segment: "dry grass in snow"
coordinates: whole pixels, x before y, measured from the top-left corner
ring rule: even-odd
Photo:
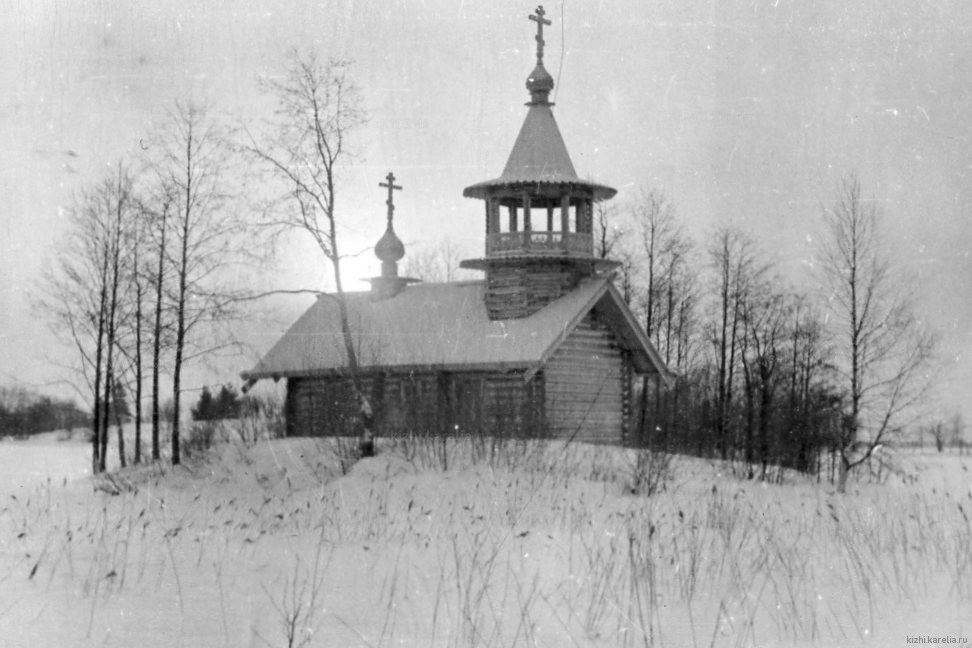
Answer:
[[[343,475],[338,443],[295,439],[223,445],[186,468],[144,467],[116,474],[105,490],[93,490],[90,478],[22,483],[0,497],[0,644],[12,646],[869,646],[905,645],[907,635],[972,636],[972,501],[967,458],[947,457],[913,484],[861,485],[847,497],[796,476],[780,487],[736,480],[709,462],[675,457],[662,488],[650,496],[632,492],[637,461],[633,451],[577,445],[416,440],[385,445],[380,457],[359,462]],[[48,446],[38,443],[0,442],[0,463],[37,461]],[[72,441],[83,463],[87,447]]]

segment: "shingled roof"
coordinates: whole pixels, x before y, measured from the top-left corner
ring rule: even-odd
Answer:
[[[530,107],[499,181],[507,182],[576,182],[578,178],[561,134],[549,105],[534,105]]]
[[[345,297],[360,366],[364,369],[408,370],[539,369],[577,324],[593,307],[604,313],[615,334],[631,352],[636,370],[642,373],[660,373],[667,379],[668,371],[607,278],[584,279],[577,288],[529,316],[519,319],[490,321],[484,303],[485,282],[464,282],[415,285],[388,299],[374,300],[370,292],[347,293]],[[251,370],[241,373],[245,380],[326,374],[347,370],[347,355],[341,332],[337,299],[332,295],[322,295]]]
[[[576,172],[549,104],[530,105],[527,115],[518,135],[501,176],[497,178],[469,186],[463,192],[465,196],[483,198],[489,188],[514,184],[576,184],[590,187],[598,199],[609,198],[617,192],[613,188],[581,180]]]

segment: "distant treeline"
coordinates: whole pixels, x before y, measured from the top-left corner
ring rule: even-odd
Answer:
[[[75,402],[41,395],[22,388],[0,387],[0,436],[26,436],[44,432],[88,426],[92,423],[90,414],[80,409]]]

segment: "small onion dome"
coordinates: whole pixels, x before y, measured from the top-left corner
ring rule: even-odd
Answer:
[[[402,259],[406,253],[402,241],[398,238],[390,224],[376,245],[374,250],[377,258],[384,262],[396,262]]]
[[[538,63],[527,79],[526,86],[531,95],[531,103],[547,103],[549,94],[554,87],[554,80],[541,63]]]

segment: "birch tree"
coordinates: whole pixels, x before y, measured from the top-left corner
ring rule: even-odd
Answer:
[[[300,230],[311,236],[333,273],[342,336],[347,358],[347,369],[357,403],[360,423],[359,442],[360,453],[364,456],[373,455],[372,406],[362,385],[357,352],[350,327],[341,270],[342,255],[338,231],[345,220],[338,201],[342,167],[352,158],[351,140],[355,132],[367,120],[359,92],[351,77],[349,60],[341,59],[320,60],[317,55],[291,52],[281,79],[267,81],[264,88],[277,100],[277,107],[263,137],[250,136],[250,152],[285,189],[274,204],[273,224],[281,228]]]
[[[828,294],[834,323],[840,375],[848,395],[839,447],[838,492],[845,492],[849,472],[868,460],[889,435],[901,429],[902,423],[914,409],[930,384],[935,338],[917,320],[900,278],[896,273],[880,227],[880,213],[873,202],[864,198],[859,178],[852,174],[843,179],[832,202],[824,211],[825,236],[821,252],[822,279]]]
[[[225,131],[204,106],[190,101],[180,101],[175,103],[152,148],[151,167],[160,187],[156,211],[159,215],[159,269],[156,280],[155,368],[158,372],[162,309],[170,308],[173,344],[172,387],[174,414],[171,433],[171,460],[174,465],[182,462],[180,445],[183,374],[186,363],[219,350],[238,346],[231,338],[208,344],[205,331],[236,316],[245,292],[231,285],[230,271],[257,263],[259,245],[245,238],[251,233],[247,227],[245,211],[233,208],[232,202],[236,195],[229,173],[233,160]],[[153,438],[157,435],[158,416],[157,395],[153,395]],[[166,265],[170,267],[171,281],[167,286],[163,280]],[[165,294],[164,304],[159,299],[160,287]]]
[[[134,420],[134,435],[133,464],[140,464],[143,458],[142,441],[142,408],[144,377],[146,366],[144,353],[146,300],[151,279],[151,264],[145,263],[145,252],[150,244],[148,215],[136,187],[125,219],[121,249],[123,273],[120,277],[120,296],[118,322],[115,345],[120,361],[124,362],[124,371],[115,372],[119,385],[115,392],[132,394],[132,402],[128,404],[126,414]],[[119,448],[124,447],[124,437],[118,436]]]
[[[143,207],[148,220],[149,246],[152,257],[150,261],[151,267],[147,271],[153,301],[151,335],[152,344],[151,411],[151,458],[157,462],[161,457],[160,429],[161,423],[161,404],[160,400],[162,351],[168,345],[164,302],[168,283],[166,257],[169,223],[175,203],[175,192],[172,186],[161,180],[156,184],[154,197]]]
[[[117,380],[118,340],[124,306],[124,278],[128,272],[123,246],[134,203],[132,177],[120,163],[117,172],[107,176],[79,197],[68,213],[68,235],[60,245],[55,262],[44,277],[38,306],[57,336],[77,353],[66,365],[80,375],[92,407],[92,472],[105,471],[111,409]]]

